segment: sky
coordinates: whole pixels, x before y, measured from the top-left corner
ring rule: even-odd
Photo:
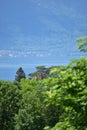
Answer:
[[[5,79],[6,76],[8,80],[12,77],[11,76],[7,77],[7,74],[11,75],[12,71],[16,71],[18,67],[22,66],[25,70],[27,73],[33,70],[35,66],[43,65],[47,66],[58,65],[67,65],[71,60],[75,58],[79,58],[84,56],[87,57],[87,54],[81,53],[79,52],[76,41],[76,38],[83,36],[87,36],[87,0],[7,0],[9,1],[4,0],[0,0],[0,69],[1,73],[0,75],[0,79]]]

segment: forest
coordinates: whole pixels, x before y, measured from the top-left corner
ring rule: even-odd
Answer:
[[[30,73],[27,79],[25,73],[21,67],[17,70],[14,81],[8,81],[0,80],[0,130],[87,130],[87,59],[83,57],[84,58],[77,59],[73,59],[68,65],[64,66],[52,66],[47,68],[44,66],[37,66],[36,68],[36,72]],[[78,47],[80,51],[86,53],[87,51],[87,36],[85,36],[77,39],[78,45]]]

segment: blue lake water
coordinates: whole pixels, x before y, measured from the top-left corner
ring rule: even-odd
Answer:
[[[16,68],[0,68],[0,80],[14,80],[16,71]]]
[[[2,68],[4,67],[0,68],[0,80],[4,80],[13,81],[15,78],[16,72],[18,68],[14,67],[15,68],[11,67],[13,68],[9,67],[11,68]],[[26,74],[26,77],[31,71],[32,73],[35,69],[34,68],[30,68],[30,70],[27,68],[25,68],[23,69]]]
[[[75,58],[76,58],[76,55],[75,56],[73,55],[73,58],[72,57],[72,56],[66,56],[60,57],[57,55],[54,57],[27,57],[23,58],[25,57],[21,58],[23,57],[19,58],[21,57],[17,58],[4,57],[0,57],[0,80],[8,80],[13,81],[15,78],[16,72],[20,66],[21,67],[22,67],[26,75],[27,78],[28,74],[36,71],[36,68],[34,67],[38,66],[45,65],[46,67],[58,65],[68,65],[66,64],[70,63],[71,59],[72,59]],[[77,55],[77,58],[81,58],[80,57],[80,54],[79,57]]]

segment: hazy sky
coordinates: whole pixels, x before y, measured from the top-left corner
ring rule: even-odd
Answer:
[[[52,65],[67,64],[73,58],[79,58],[85,54],[80,54],[77,48],[76,42],[76,38],[82,36],[87,35],[87,0],[0,0],[0,67],[11,67],[18,66],[22,65],[26,67],[31,66],[35,66],[43,64],[46,65]]]

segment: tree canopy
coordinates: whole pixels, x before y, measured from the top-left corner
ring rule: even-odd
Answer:
[[[23,78],[27,78],[26,77],[24,70],[22,68],[21,66],[20,69],[19,67],[16,73],[15,80],[19,82],[21,82],[19,81]]]
[[[78,43],[78,47],[81,52],[87,52],[87,36],[84,36],[76,39]]]

